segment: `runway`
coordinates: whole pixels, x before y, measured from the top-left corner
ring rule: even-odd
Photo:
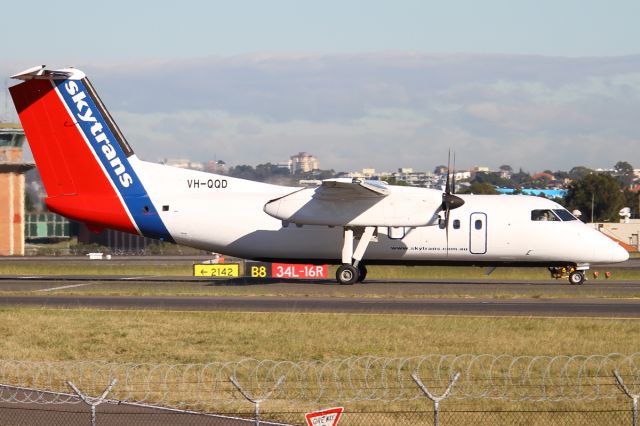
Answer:
[[[136,309],[187,311],[303,312],[331,312],[368,314],[474,315],[615,317],[640,318],[640,282],[615,280],[616,272],[611,279],[591,279],[581,286],[570,286],[566,280],[519,281],[491,279],[373,279],[351,286],[339,286],[332,280],[273,280],[242,278],[221,280],[201,277],[178,276],[35,275],[0,275],[0,306],[22,306],[56,308]],[[182,258],[158,256],[150,259],[135,257],[125,258],[129,262],[186,262]],[[640,259],[633,259],[621,265],[633,269],[640,267]],[[59,262],[58,258],[45,258],[51,262]]]
[[[507,300],[478,298],[474,299],[455,298],[422,298],[418,299],[299,297],[202,297],[94,296],[39,296],[0,296],[0,306],[32,306],[52,308],[146,309],[151,310],[200,311],[286,312],[329,312],[371,314],[403,314],[458,315],[558,316],[613,317],[640,318],[640,300],[634,299],[525,299]]]

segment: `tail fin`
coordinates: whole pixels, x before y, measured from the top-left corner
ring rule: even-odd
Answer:
[[[20,72],[12,77],[24,81],[9,89],[18,113],[47,193],[46,203],[51,210],[76,220],[83,221],[96,228],[108,227],[128,232],[173,241],[130,161],[135,156],[118,127],[100,100],[85,74],[78,69],[46,70],[43,65]]]

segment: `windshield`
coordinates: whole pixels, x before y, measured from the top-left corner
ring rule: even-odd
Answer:
[[[554,209],[554,211],[558,217],[560,217],[561,220],[566,221],[573,221],[578,219],[573,215],[573,214],[568,211],[564,209]]]
[[[578,219],[568,211],[564,209],[537,209],[531,211],[531,221],[573,221]]]
[[[560,219],[552,210],[546,209],[536,209],[531,212],[531,221],[560,221]]]

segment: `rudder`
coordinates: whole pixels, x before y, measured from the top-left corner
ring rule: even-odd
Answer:
[[[85,74],[77,69],[45,70],[43,66],[29,69],[12,77],[25,81],[9,89],[13,99],[48,195],[46,202],[51,210],[100,228],[107,227],[161,239],[172,240],[135,171],[128,160],[134,154],[121,132],[99,98]]]

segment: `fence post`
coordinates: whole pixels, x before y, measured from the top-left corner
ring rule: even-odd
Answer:
[[[78,396],[85,403],[90,406],[91,410],[91,425],[96,426],[96,407],[102,403],[106,397],[110,392],[113,386],[117,383],[117,379],[113,379],[109,385],[105,389],[101,396],[97,398],[87,396],[80,391],[75,385],[75,384],[69,381],[66,382]]]
[[[640,398],[640,394],[632,394],[626,385],[625,385],[623,380],[618,371],[619,370],[614,370],[613,373],[617,382],[618,386],[628,397],[632,399],[633,408],[632,419],[632,426],[638,426],[638,402]]]
[[[416,383],[427,397],[434,403],[434,426],[439,426],[439,406],[440,402],[447,398],[455,383],[460,376],[460,372],[456,373],[443,394],[439,396],[432,394],[426,387],[416,373],[413,373],[411,376]]]
[[[249,393],[244,390],[233,376],[230,376],[229,379],[236,389],[241,393],[243,397],[255,405],[255,425],[258,426],[260,425],[260,421],[259,417],[260,413],[260,404],[265,401],[269,399],[273,392],[281,385],[285,378],[284,374],[277,381],[270,391],[265,394],[260,398],[253,397]]]

